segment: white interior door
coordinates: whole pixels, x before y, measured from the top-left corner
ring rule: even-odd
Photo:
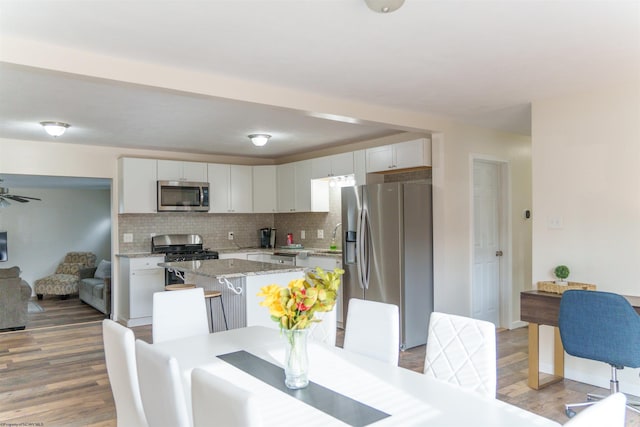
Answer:
[[[500,327],[500,262],[502,258],[501,241],[501,163],[475,159],[473,163],[473,210],[474,214],[473,231],[472,305],[472,317],[478,319],[489,321]]]

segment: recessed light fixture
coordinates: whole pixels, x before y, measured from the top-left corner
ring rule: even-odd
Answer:
[[[251,134],[247,136],[255,146],[264,146],[268,141],[271,137],[271,135],[267,134]]]
[[[376,12],[383,13],[388,13],[392,12],[396,10],[402,6],[405,0],[365,0],[365,2],[370,9]]]
[[[61,122],[47,121],[40,122],[40,123],[48,134],[54,137],[57,137],[62,135],[65,133],[66,129],[70,127],[70,125],[66,123]]]

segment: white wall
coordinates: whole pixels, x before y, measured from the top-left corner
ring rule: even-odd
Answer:
[[[572,270],[569,280],[596,284],[599,290],[640,296],[640,80],[614,87],[598,88],[588,93],[574,94],[563,97],[538,101],[533,104],[533,132],[532,147],[533,169],[533,263],[532,268],[534,281],[553,279],[552,269],[559,264],[565,264]],[[608,388],[609,368],[604,363],[591,362],[566,356],[566,377]],[[639,395],[638,370],[624,369],[620,376],[621,389]],[[545,328],[541,345],[541,364],[547,372],[551,372],[551,336],[549,328]],[[560,218],[563,225],[561,229],[550,228],[547,224],[549,218]]]
[[[8,261],[0,264],[2,268],[18,265],[22,271],[22,276],[32,287],[36,279],[52,274],[67,252],[72,251],[89,251],[96,254],[98,261],[111,258],[111,227],[110,190],[60,189],[17,189],[12,189],[16,194],[43,199],[39,201],[32,201],[28,203],[12,203],[10,207],[0,209],[0,230],[8,232]]]
[[[447,128],[443,135],[434,135],[433,141],[434,225],[434,274],[436,310],[467,316],[471,316],[471,287],[472,207],[471,159],[475,156],[500,160],[509,163],[511,185],[510,198],[510,222],[512,230],[511,255],[513,274],[507,279],[512,295],[511,301],[512,309],[511,317],[503,327],[512,327],[519,319],[519,291],[530,288],[531,278],[530,264],[531,232],[531,223],[522,219],[522,211],[531,208],[530,138],[522,136],[498,132],[456,123]]]

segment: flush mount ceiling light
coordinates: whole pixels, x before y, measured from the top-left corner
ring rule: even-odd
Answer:
[[[388,13],[392,12],[396,10],[402,6],[405,0],[365,0],[365,2],[370,9],[376,12],[383,13]]]
[[[70,125],[66,123],[60,122],[46,121],[40,122],[40,123],[48,134],[54,137],[57,137],[62,135],[65,133],[66,129],[70,127]]]
[[[255,146],[264,146],[268,141],[271,137],[271,135],[267,134],[250,134],[252,135],[248,135],[248,137]]]

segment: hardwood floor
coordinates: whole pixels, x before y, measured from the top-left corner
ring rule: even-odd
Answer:
[[[0,423],[32,423],[24,425],[35,425],[48,427],[67,426],[115,426],[115,409],[105,367],[100,320],[79,324],[44,327],[39,329],[4,333],[0,335]],[[527,365],[527,328],[498,332],[498,398],[562,423],[567,421],[563,407],[565,401],[580,402],[586,393],[598,388],[568,380],[539,391],[530,390],[526,385]],[[424,361],[425,346],[421,346],[401,353],[400,366],[421,372]],[[133,328],[136,337],[151,342],[151,326]],[[627,411],[627,426],[640,426],[640,416]],[[343,333],[339,333],[338,343],[341,343]]]
[[[42,307],[44,311],[36,313],[29,313],[28,322],[26,328],[27,330],[55,326],[82,323],[96,321],[100,321],[105,318],[104,314],[83,302],[76,296],[63,300],[56,296],[46,296],[41,300],[37,300],[34,296],[31,301]]]

